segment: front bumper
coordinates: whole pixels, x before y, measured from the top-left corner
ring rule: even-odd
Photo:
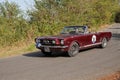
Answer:
[[[45,51],[46,48],[49,49],[49,52],[60,52],[58,51],[63,52],[64,52],[68,50],[68,46],[54,46],[42,45],[40,43],[36,43],[36,48],[40,49]]]

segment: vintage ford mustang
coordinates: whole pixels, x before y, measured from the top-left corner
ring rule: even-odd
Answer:
[[[40,49],[42,53],[46,55],[51,55],[54,51],[54,53],[63,52],[67,53],[68,55],[68,56],[72,57],[79,53],[79,50],[85,49],[96,46],[100,46],[101,48],[105,48],[107,46],[107,42],[110,40],[112,35],[111,32],[88,32],[88,27],[86,26],[66,26],[68,27],[64,27],[61,33],[59,33],[61,34],[57,36],[43,37],[39,37],[35,38],[36,46],[36,48]]]

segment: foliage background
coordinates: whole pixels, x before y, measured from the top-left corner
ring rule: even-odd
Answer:
[[[29,10],[27,11],[27,15],[30,17],[27,19],[24,18],[23,12],[16,3],[12,2],[11,3],[6,0],[5,2],[0,3],[0,48],[2,48],[8,46],[16,46],[16,44],[20,44],[23,43],[28,44],[34,41],[34,38],[37,36],[54,35],[58,34],[61,29],[65,26],[74,25],[86,25],[90,26],[92,30],[97,30],[101,27],[98,27],[105,24],[110,24],[116,21],[116,22],[120,22],[120,6],[118,0],[44,0],[38,1],[40,0],[34,0],[35,3],[34,8],[35,9]]]

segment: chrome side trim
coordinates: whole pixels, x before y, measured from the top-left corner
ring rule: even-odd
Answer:
[[[67,48],[69,46],[53,46],[41,45],[41,47],[45,47],[54,48]]]
[[[88,47],[92,46],[99,45],[102,43],[100,42],[98,43],[93,44],[82,46],[84,47]]]

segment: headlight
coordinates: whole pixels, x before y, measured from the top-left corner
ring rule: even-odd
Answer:
[[[61,42],[62,46],[64,44],[64,40],[61,40],[60,44]]]
[[[53,39],[52,43],[55,44],[56,43]]]
[[[40,43],[40,39],[36,38],[35,41],[36,43]]]

